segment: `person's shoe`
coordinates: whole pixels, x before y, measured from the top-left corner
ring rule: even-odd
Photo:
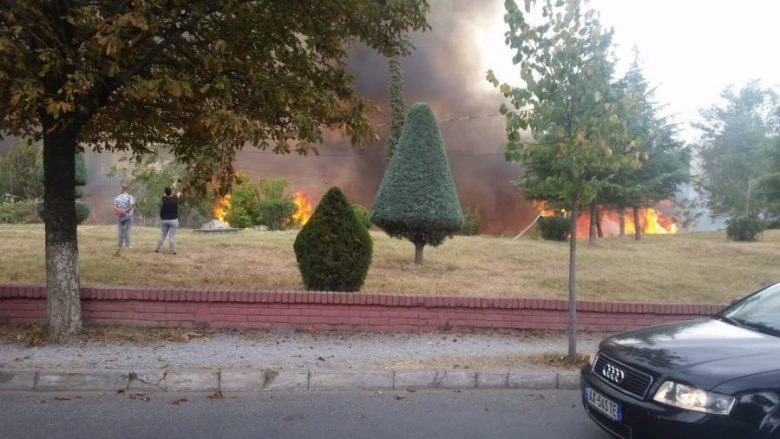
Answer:
[[[159,249],[155,249],[157,250],[154,250],[154,253],[159,253]]]
[[[119,256],[121,251],[121,247],[117,247],[114,253],[114,256],[117,257]]]
[[[172,254],[175,255],[178,253],[175,251],[173,251]]]

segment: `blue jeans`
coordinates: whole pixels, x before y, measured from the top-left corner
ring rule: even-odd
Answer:
[[[173,220],[162,220],[161,225],[161,232],[157,244],[155,251],[159,251],[167,234],[169,243],[169,248],[171,252],[175,252],[175,242],[176,232],[179,226],[178,218]]]
[[[122,247],[123,243],[126,247],[130,247],[130,233],[132,222],[132,216],[121,216],[118,221],[118,228],[117,247]]]

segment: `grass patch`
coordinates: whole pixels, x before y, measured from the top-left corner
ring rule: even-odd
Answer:
[[[780,278],[780,229],[764,232],[761,242],[739,243],[726,240],[724,232],[645,236],[639,243],[631,239],[607,238],[590,247],[584,240],[578,250],[577,290],[579,299],[686,303],[709,302],[724,303]],[[176,255],[167,254],[164,246],[159,255],[152,252],[158,233],[158,228],[133,226],[132,248],[112,257],[116,231],[114,226],[80,226],[78,233],[81,284],[85,286],[127,286],[169,288],[173,287],[252,290],[257,289],[303,289],[292,246],[297,231],[271,232],[244,230],[235,234],[196,234],[189,230],[179,230]],[[371,231],[375,243],[373,259],[361,294],[388,293],[485,297],[532,297],[565,299],[567,295],[568,243],[479,236],[457,236],[438,247],[426,247],[424,267],[414,266],[414,247],[409,242],[390,238],[381,232]],[[43,284],[45,279],[44,252],[44,231],[42,225],[1,225],[0,230],[0,284]]]

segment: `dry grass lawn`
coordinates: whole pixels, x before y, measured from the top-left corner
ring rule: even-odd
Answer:
[[[766,284],[780,279],[780,231],[768,231],[757,243],[736,243],[725,240],[725,232],[646,236],[640,243],[628,238],[605,238],[592,247],[585,241],[579,242],[577,280],[578,298],[585,300],[611,300],[690,303],[703,302],[726,302]],[[233,234],[197,234],[190,230],[179,230],[177,255],[152,253],[158,232],[157,228],[134,227],[132,231],[133,248],[114,258],[115,226],[79,226],[80,270],[82,286],[180,287],[255,290],[279,289],[300,290],[302,286],[292,246],[297,231],[275,232],[243,231]],[[567,298],[568,244],[538,240],[489,237],[455,237],[437,248],[425,247],[425,266],[417,267],[413,264],[414,248],[410,242],[388,238],[383,232],[371,232],[375,242],[373,260],[362,294],[386,293],[496,297],[524,297]],[[0,225],[0,284],[44,284],[44,231],[42,225]]]

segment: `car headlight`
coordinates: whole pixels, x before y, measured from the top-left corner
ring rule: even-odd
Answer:
[[[595,365],[596,359],[598,355],[599,351],[599,349],[597,348],[591,353],[588,359],[589,364],[592,368]]]
[[[729,414],[735,402],[735,398],[732,396],[720,394],[677,383],[670,381],[666,381],[659,387],[652,400],[665,404],[693,411],[723,415]]]

